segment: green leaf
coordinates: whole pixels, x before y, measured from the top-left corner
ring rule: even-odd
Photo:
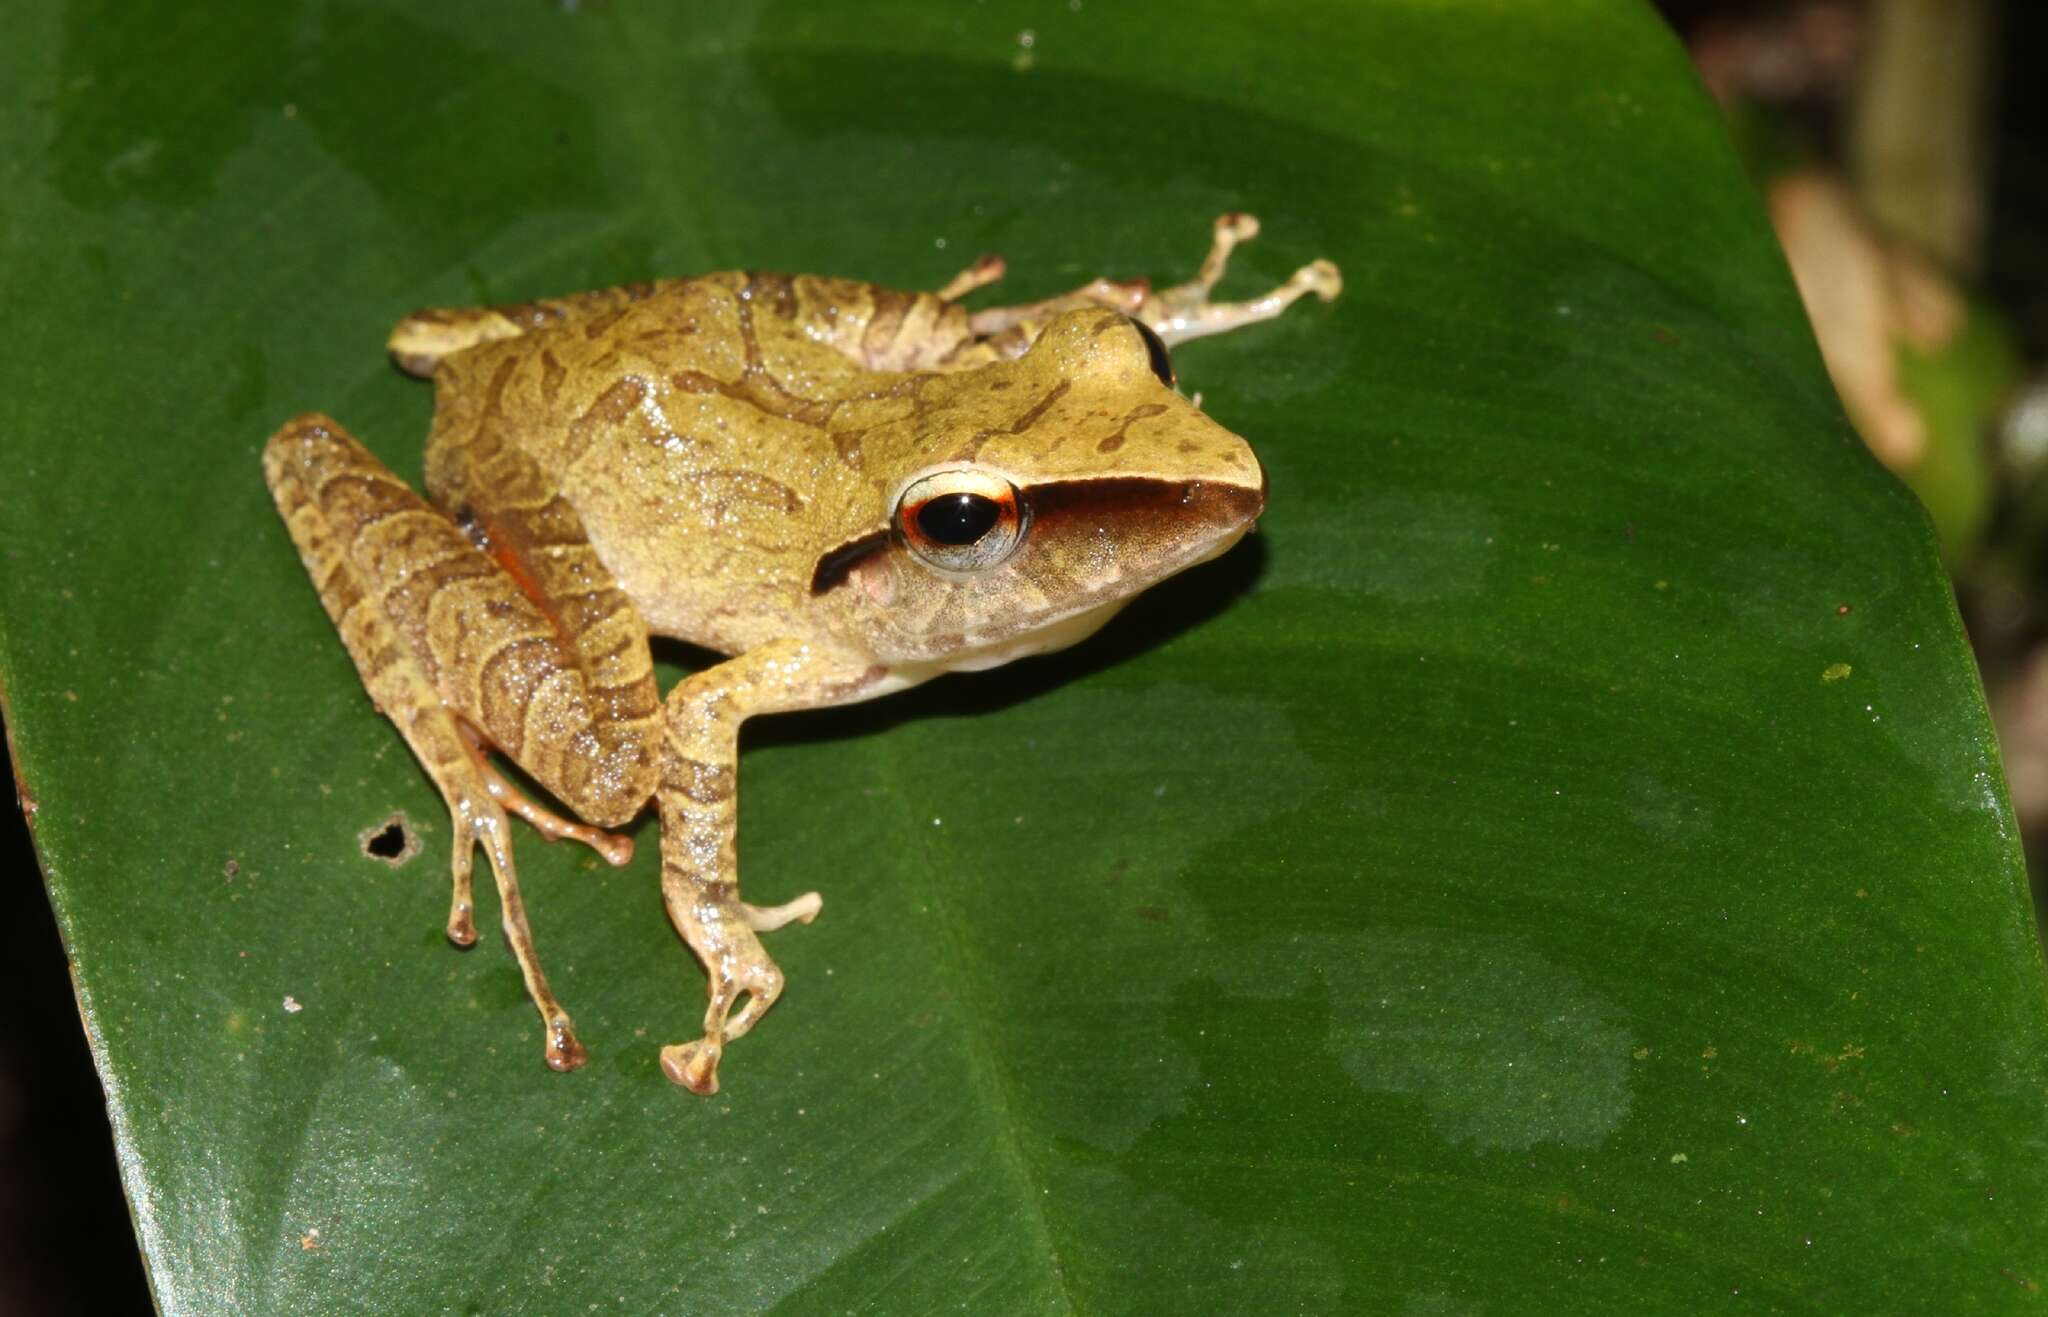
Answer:
[[[2019,1307],[2048,1279],[2048,999],[1990,729],[1924,516],[1848,430],[1761,216],[1681,51],[1645,8],[1589,3],[1050,5],[350,6],[301,2],[192,13],[83,3],[22,9],[1,55],[5,353],[0,681],[156,1296],[167,1311],[920,1311],[1670,1311],[1743,1300],[1851,1311]],[[934,287],[984,248],[1010,257],[1006,296],[1046,295],[1097,274],[1183,275],[1218,211],[1266,220],[1226,288],[1249,292],[1318,254],[1344,267],[1344,297],[1179,353],[1182,383],[1261,450],[1273,493],[1255,542],[1149,595],[1082,649],[847,710],[764,721],[743,760],[743,870],[757,900],[823,888],[825,917],[774,942],[792,988],[703,1102],[669,1086],[654,1060],[701,1012],[701,974],[661,915],[650,824],[628,869],[518,838],[542,953],[594,1056],[575,1076],[550,1075],[509,955],[443,944],[447,820],[393,730],[371,712],[267,500],[256,453],[294,411],[323,408],[411,474],[432,403],[379,349],[405,311],[747,264]],[[398,869],[359,855],[357,834],[405,810],[426,850]]]

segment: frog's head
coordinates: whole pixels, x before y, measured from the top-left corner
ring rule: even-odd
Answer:
[[[1176,393],[1165,348],[1150,330],[1117,313],[1092,309],[1057,316],[1022,357],[930,380],[917,418],[905,436],[903,473],[887,494],[887,524],[821,557],[813,584],[818,593],[842,591],[850,619],[874,654],[886,662],[972,669],[1059,647],[1084,637],[1129,599],[1159,580],[1227,551],[1251,526],[1265,504],[1265,476],[1249,446]]]

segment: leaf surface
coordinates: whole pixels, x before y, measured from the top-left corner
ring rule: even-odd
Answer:
[[[1112,5],[381,6],[293,2],[200,15],[76,3],[24,11],[1,59],[5,298],[0,683],[157,1298],[167,1311],[914,1311],[1650,1311],[1753,1298],[1779,1309],[2019,1305],[2048,1277],[2043,972],[1990,728],[1925,518],[1844,423],[1762,216],[1677,45],[1645,9],[1590,3],[1185,4],[1160,13]],[[823,888],[826,916],[774,941],[793,986],[705,1102],[670,1087],[654,1060],[701,1012],[701,974],[661,915],[651,823],[624,871],[522,833],[518,849],[544,960],[594,1054],[584,1072],[551,1076],[509,955],[444,945],[447,819],[395,733],[371,712],[263,491],[256,455],[271,429],[306,407],[339,416],[401,472],[416,474],[432,398],[382,357],[384,332],[404,312],[746,265],[935,287],[983,249],[1009,257],[1005,296],[1045,296],[1100,274],[1184,277],[1221,210],[1264,218],[1224,291],[1251,294],[1318,254],[1344,267],[1344,297],[1178,353],[1182,384],[1260,449],[1273,491],[1259,537],[1148,595],[1084,648],[855,708],[759,723],[743,760],[743,871],[757,901]],[[356,837],[398,809],[423,835],[424,855],[399,869],[362,857]]]

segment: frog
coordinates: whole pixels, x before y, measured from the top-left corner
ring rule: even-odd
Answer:
[[[740,895],[736,790],[740,727],[752,717],[848,704],[1080,643],[1150,585],[1223,554],[1252,528],[1267,502],[1266,473],[1248,443],[1178,390],[1170,348],[1275,317],[1305,294],[1331,301],[1343,286],[1336,265],[1317,259],[1257,299],[1213,300],[1233,248],[1259,232],[1251,214],[1221,215],[1195,277],[1170,287],[1104,277],[1046,299],[973,310],[963,300],[1007,274],[1001,256],[983,256],[934,292],[833,277],[728,270],[499,306],[423,309],[399,321],[386,346],[396,366],[435,385],[422,497],[329,415],[305,412],[278,428],[263,450],[264,475],[285,526],[376,710],[394,724],[449,810],[453,839],[447,941],[468,948],[478,940],[471,865],[480,846],[497,885],[501,928],[543,1027],[545,1065],[574,1071],[588,1054],[543,971],[514,862],[510,818],[624,866],[635,848],[623,829],[651,805],[659,817],[660,893],[670,922],[706,971],[708,1002],[697,1037],[660,1048],[665,1076],[698,1095],[718,1092],[721,1060],[782,996],[786,979],[760,939],[820,915],[818,892],[762,906]],[[660,693],[650,649],[652,636],[677,638],[719,658]],[[510,761],[564,809],[549,808],[510,780],[493,759]]]

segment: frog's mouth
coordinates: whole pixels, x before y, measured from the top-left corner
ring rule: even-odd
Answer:
[[[1250,530],[1265,502],[1265,489],[1214,481],[1172,481],[1136,478],[1114,478],[1039,485],[1022,491],[1029,521],[1028,539],[1012,567],[1021,585],[1048,605],[1008,619],[1006,630],[1059,632],[1057,643],[1042,645],[1041,650],[1057,649],[1084,637],[1138,594],[1161,580],[1226,553]],[[1064,634],[1078,619],[1093,623],[1070,637]]]

